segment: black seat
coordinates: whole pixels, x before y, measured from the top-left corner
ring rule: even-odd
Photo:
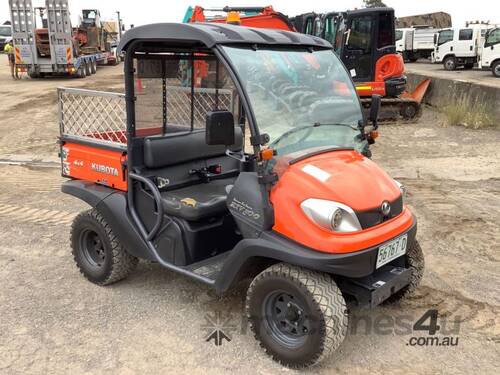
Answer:
[[[235,178],[226,178],[228,179],[215,180],[208,183],[197,184],[182,188],[170,191],[162,192],[163,204],[164,210],[166,214],[179,217],[191,221],[197,221],[206,218],[220,215],[227,211],[226,202],[227,193],[225,188],[234,183]]]
[[[197,221],[209,217],[221,215],[227,211],[226,202],[226,186],[233,184],[236,177],[213,180],[207,183],[201,183],[199,175],[190,173],[194,169],[199,169],[213,165],[220,165],[224,173],[239,170],[239,161],[225,155],[226,147],[217,145],[206,145],[205,129],[197,129],[191,132],[176,133],[159,136],[144,137],[144,154],[145,174],[165,178],[168,182],[167,188],[161,192],[164,210],[166,214],[182,218],[191,221]],[[235,144],[229,148],[234,151],[241,150],[243,146],[243,137],[241,129],[238,125],[235,129]],[[175,186],[185,186],[179,188]]]

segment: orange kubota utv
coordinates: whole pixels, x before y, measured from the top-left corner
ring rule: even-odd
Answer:
[[[93,283],[105,285],[124,279],[142,258],[152,261],[223,293],[241,281],[248,280],[246,310],[252,331],[270,356],[284,365],[296,368],[317,364],[340,347],[345,337],[349,318],[346,301],[372,306],[399,300],[415,290],[423,274],[424,258],[416,237],[416,219],[404,203],[404,188],[366,156],[376,122],[379,99],[375,96],[369,120],[363,117],[360,102],[349,74],[332,49],[330,44],[321,38],[279,30],[258,29],[213,23],[157,24],[134,28],[124,35],[120,47],[125,53],[125,95],[75,89],[59,89],[62,175],[71,179],[63,184],[62,191],[88,203],[92,207],[75,218],[71,234],[72,251],[79,270]],[[194,66],[202,60],[217,76],[195,87]]]

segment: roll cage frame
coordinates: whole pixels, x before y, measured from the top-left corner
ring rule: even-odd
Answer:
[[[191,54],[191,58],[193,62],[195,53],[213,53],[227,71],[233,82],[240,98],[240,105],[247,120],[250,131],[250,142],[253,148],[253,156],[256,161],[256,171],[262,184],[267,186],[274,181],[274,175],[265,169],[260,158],[261,146],[267,144],[268,138],[266,134],[261,134],[257,125],[254,113],[240,76],[228,57],[221,44],[216,44],[212,47],[197,46],[195,47],[171,46],[167,43],[161,43],[153,50],[144,47],[147,40],[136,39],[131,41],[127,48],[124,66],[125,84],[126,120],[128,181],[127,202],[128,209],[137,228],[149,249],[163,266],[194,278],[211,285],[216,281],[202,275],[198,275],[171,263],[164,262],[158,254],[153,241],[163,225],[164,213],[161,201],[161,195],[157,186],[150,180],[142,176],[137,171],[138,164],[137,159],[138,154],[141,150],[137,141],[138,137],[136,133],[136,114],[135,107],[136,101],[134,80],[136,71],[134,67],[134,59],[148,58],[148,53],[155,58],[162,55],[156,55],[160,53],[171,52]],[[136,181],[145,184],[151,192],[156,203],[157,211],[156,221],[152,229],[148,232],[138,213],[134,201],[135,185]],[[248,44],[230,44],[231,46],[257,48]],[[305,47],[289,46],[282,46],[289,49]],[[191,90],[193,91],[195,81],[191,80]],[[136,53],[146,53],[140,56]],[[268,196],[262,199],[268,201]],[[275,49],[279,46],[271,46]]]

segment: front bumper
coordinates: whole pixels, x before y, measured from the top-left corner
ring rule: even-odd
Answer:
[[[374,246],[363,250],[345,253],[327,253],[306,247],[273,231],[262,232],[258,238],[249,238],[241,240],[230,253],[216,282],[216,290],[220,293],[224,292],[236,281],[241,279],[254,264],[266,259],[295,265],[312,270],[330,274],[340,281],[346,279],[357,279],[361,283],[366,283],[362,278],[372,276],[377,277],[379,271],[384,270],[389,266],[396,267],[404,267],[405,259],[403,255],[377,270],[376,265],[379,248],[399,236],[407,234],[408,238],[407,247],[412,246],[415,240],[417,228],[416,218],[412,216],[412,223],[409,228]],[[401,279],[388,289],[381,289],[370,299],[374,304],[385,297],[387,290],[391,291],[402,285],[407,285],[406,280]]]
[[[408,235],[408,247],[412,246],[416,236],[417,228],[417,222],[415,217],[412,217],[412,225],[406,230],[396,235],[377,245],[363,250],[345,253],[326,253],[308,248],[275,234],[264,232],[258,242],[259,243],[254,245],[259,247],[259,254],[253,254],[253,246],[245,248],[243,253],[247,256],[257,255],[273,257],[280,260],[317,271],[324,272],[334,275],[351,278],[362,278],[373,274],[376,270],[376,264],[379,248],[396,238],[404,234]],[[399,257],[391,263],[397,263]]]
[[[391,266],[383,266],[371,275],[362,278],[354,279],[340,279],[338,283],[339,288],[345,293],[355,297],[359,305],[364,306],[368,306],[372,308],[378,305],[409,284],[411,280],[411,270],[407,268]]]

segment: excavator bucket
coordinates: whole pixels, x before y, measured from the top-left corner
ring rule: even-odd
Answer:
[[[425,94],[426,93],[430,83],[430,79],[425,79],[419,83],[413,92],[409,93],[405,91],[405,92],[401,94],[401,97],[409,99],[413,99],[414,101],[420,105]]]

